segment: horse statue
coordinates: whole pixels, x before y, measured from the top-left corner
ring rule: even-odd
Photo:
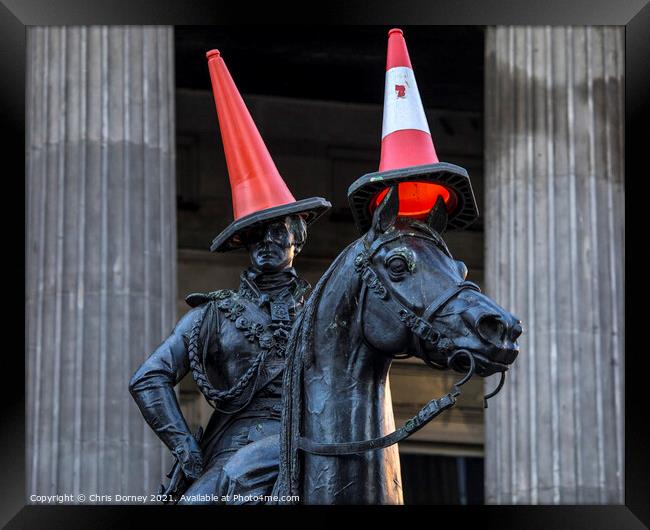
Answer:
[[[448,222],[444,202],[440,198],[423,222],[399,216],[398,186],[392,186],[372,215],[372,225],[365,235],[349,245],[334,261],[317,284],[295,324],[287,346],[287,364],[284,376],[284,400],[280,438],[280,473],[273,492],[285,499],[298,498],[302,504],[402,504],[403,500],[397,443],[454,404],[460,386],[474,374],[484,377],[500,371],[502,377],[518,355],[517,339],[522,332],[520,321],[484,295],[474,283],[466,281],[467,267],[453,258],[441,236]],[[393,359],[413,355],[435,369],[451,369],[467,373],[448,395],[432,400],[400,429],[395,430],[388,374]]]

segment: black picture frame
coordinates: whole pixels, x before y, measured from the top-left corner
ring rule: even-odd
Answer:
[[[647,0],[576,0],[572,1],[456,0],[386,2],[328,2],[303,4],[303,9],[271,3],[257,7],[199,0],[192,3],[169,0],[66,0],[3,0],[0,6],[0,113],[3,123],[2,131],[4,220],[6,276],[3,283],[16,291],[5,298],[8,311],[3,327],[7,338],[3,354],[4,384],[0,441],[0,522],[8,528],[110,528],[130,526],[135,517],[145,514],[150,524],[163,515],[168,524],[192,525],[194,514],[186,513],[191,508],[88,506],[25,506],[26,492],[25,469],[25,366],[24,347],[25,311],[9,302],[24,299],[25,259],[25,232],[13,228],[24,215],[25,195],[25,30],[28,25],[134,24],[170,24],[175,25],[265,23],[373,24],[490,25],[622,25],[626,26],[625,133],[626,242],[644,242],[629,231],[644,224],[635,218],[644,208],[635,203],[645,198],[640,186],[648,180],[647,158],[649,132],[647,119],[650,87],[650,7]],[[635,310],[632,303],[640,283],[632,265],[645,261],[632,259],[630,245],[626,245],[626,291],[625,506],[455,506],[405,507],[397,510],[377,506],[375,511],[385,524],[418,524],[425,516],[430,524],[464,526],[473,522],[483,528],[642,528],[650,523],[650,466],[647,377],[642,365],[648,352],[639,346],[636,336],[646,312]],[[354,509],[319,509],[318,519],[330,514],[349,516]],[[224,510],[201,513],[223,526]],[[269,517],[287,519],[287,512],[267,509]],[[260,509],[236,513],[237,518],[260,513]],[[6,384],[16,383],[10,391]]]

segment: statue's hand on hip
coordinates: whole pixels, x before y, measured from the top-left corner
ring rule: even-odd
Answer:
[[[193,436],[188,434],[184,440],[174,448],[173,453],[176,457],[184,474],[188,479],[193,480],[199,478],[203,471],[204,463],[201,449],[197,441]]]

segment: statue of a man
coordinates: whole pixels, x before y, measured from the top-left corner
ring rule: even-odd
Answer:
[[[151,355],[132,376],[129,389],[144,418],[177,459],[166,493],[181,503],[231,503],[264,502],[262,497],[271,495],[278,471],[282,379],[286,343],[293,323],[302,306],[309,284],[298,276],[292,262],[305,243],[308,225],[331,206],[326,200],[318,197],[295,201],[277,170],[218,51],[214,50],[207,54],[233,195],[234,221],[212,242],[211,251],[225,251],[244,248],[250,253],[251,266],[241,273],[239,289],[192,294],[185,299],[192,309],[182,317],[171,334]],[[189,371],[206,399],[215,409],[203,434],[191,434],[173,389]]]

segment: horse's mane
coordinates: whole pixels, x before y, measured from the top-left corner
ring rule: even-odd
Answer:
[[[299,463],[297,444],[300,433],[300,426],[302,407],[302,372],[304,367],[310,365],[313,361],[313,345],[314,325],[319,305],[324,291],[334,272],[347,257],[358,240],[348,245],[337,257],[318,281],[294,325],[286,347],[286,364],[283,379],[283,405],[280,438],[280,464],[279,475],[275,490],[277,495],[292,496],[299,495]]]

